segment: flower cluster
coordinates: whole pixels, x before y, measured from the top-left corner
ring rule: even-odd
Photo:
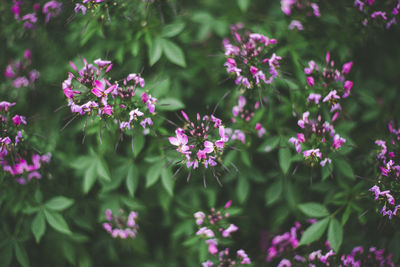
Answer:
[[[235,83],[240,85],[243,88],[254,88],[255,85],[261,86],[261,81],[266,84],[271,84],[278,75],[279,61],[282,58],[274,53],[271,56],[270,47],[278,42],[276,39],[271,39],[259,33],[251,33],[247,31],[241,35],[237,32],[243,27],[239,24],[231,27],[234,38],[234,45],[227,39],[222,40],[227,59],[224,65],[229,73],[235,77]]]
[[[86,14],[88,8],[96,7],[96,3],[97,4],[105,1],[103,0],[83,0],[82,3],[76,3],[75,7],[74,9],[75,13],[79,13],[80,10],[83,13],[81,14]]]
[[[16,181],[21,184],[25,184],[34,178],[39,179],[43,176],[38,172],[42,166],[42,163],[49,163],[51,156],[48,154],[43,156],[28,151],[24,143],[25,133],[22,126],[27,124],[25,116],[15,115],[11,118],[9,111],[10,108],[16,104],[4,101],[0,102],[0,123],[1,127],[0,146],[0,164],[4,172],[11,176],[16,177]]]
[[[374,246],[364,253],[364,250],[362,246],[354,247],[349,255],[343,254],[340,256],[333,251],[328,241],[325,242],[326,248],[309,252],[296,251],[299,241],[297,237],[297,233],[301,227],[301,226],[297,221],[289,232],[273,237],[271,247],[268,248],[266,261],[269,262],[273,261],[278,263],[277,267],[306,266],[314,267],[319,266],[347,266],[351,267],[360,266],[395,266],[391,260],[392,254],[385,256],[385,250],[383,249],[378,250]]]
[[[267,253],[266,261],[269,262],[277,258],[280,258],[285,252],[290,251],[291,251],[297,247],[299,243],[298,237],[298,233],[297,233],[301,226],[300,223],[296,222],[295,221],[295,225],[291,228],[289,232],[283,233],[285,234],[275,236],[272,240],[271,242],[271,246],[268,248]]]
[[[305,16],[309,17],[313,17],[313,16],[318,18],[321,16],[319,6],[317,3],[306,0],[281,0],[281,10],[288,16],[295,15],[295,17],[297,13],[301,14],[301,18]],[[294,19],[293,19],[289,25],[289,29],[291,30],[295,29],[302,30],[304,29],[303,25],[300,20]]]
[[[176,136],[169,137],[169,141],[172,145],[177,147],[176,150],[183,156],[183,160],[186,164],[186,167],[196,169],[202,164],[205,168],[216,166],[224,150],[225,144],[228,140],[225,130],[221,120],[212,115],[207,117],[207,115],[202,117],[197,113],[197,120],[193,123],[184,111],[180,111],[185,121],[185,124],[183,128],[177,128],[175,132]]]
[[[338,149],[347,141],[336,132],[333,124],[337,119],[342,109],[339,100],[348,97],[353,86],[353,82],[345,78],[352,68],[353,62],[348,62],[344,64],[341,71],[334,68],[334,62],[330,57],[329,51],[326,55],[326,66],[322,68],[317,65],[314,61],[310,61],[304,71],[307,76],[307,90],[311,91],[306,100],[307,109],[298,121],[298,126],[303,130],[295,137],[291,137],[288,141],[295,146],[297,153],[303,152],[304,157],[310,161],[312,166],[316,161],[322,166],[332,162],[328,155]],[[323,120],[323,114],[330,114],[327,119]]]
[[[195,235],[207,240],[205,242],[208,246],[208,252],[212,255],[214,255],[214,261],[208,260],[201,265],[204,267],[208,267],[219,266],[217,267],[227,266],[231,267],[235,266],[246,265],[251,263],[250,259],[243,249],[237,250],[236,254],[231,255],[229,248],[223,248],[219,247],[219,243],[223,243],[223,239],[228,238],[239,229],[236,225],[230,223],[225,219],[229,218],[229,211],[232,201],[228,201],[225,205],[223,210],[217,210],[214,208],[211,209],[211,213],[207,215],[201,211],[194,213],[196,223],[200,228]]]
[[[22,9],[24,5],[23,0],[13,0],[13,5],[11,9],[13,13],[16,20],[24,23],[24,28],[30,29],[34,28],[36,23],[37,23],[38,19],[37,15],[40,10],[40,3],[34,3],[31,12],[24,15],[22,15]],[[47,2],[43,5],[42,12],[45,16],[45,23],[48,23],[52,17],[58,16],[61,11],[62,7],[62,3],[52,0]]]
[[[107,209],[105,212],[107,222],[103,223],[103,228],[114,238],[120,238],[124,239],[131,238],[135,238],[138,230],[138,226],[136,222],[138,216],[138,212],[131,211],[127,217],[125,215],[125,211],[121,208],[118,215],[114,215],[110,209]]]
[[[95,114],[95,116],[106,118],[111,117],[115,118],[121,130],[130,129],[134,126],[134,122],[140,120],[140,125],[145,129],[154,124],[150,116],[155,113],[155,106],[158,100],[145,92],[143,92],[140,97],[136,96],[136,92],[139,86],[142,88],[146,85],[144,79],[138,74],[132,73],[123,79],[123,85],[119,85],[117,82],[112,83],[105,78],[105,74],[110,72],[113,65],[111,61],[96,59],[93,64],[89,64],[86,59],[83,59],[84,65],[79,71],[72,61],[70,64],[77,74],[69,73],[67,79],[63,82],[62,87],[70,108],[72,112],[81,115],[90,114]],[[149,114],[146,117],[145,112]]]
[[[232,113],[233,117],[231,118],[232,124],[232,128],[225,128],[226,135],[227,135],[231,141],[236,140],[240,141],[241,143],[245,144],[245,140],[246,136],[245,132],[253,132],[258,134],[256,135],[260,138],[266,133],[266,129],[259,123],[256,123],[252,121],[256,111],[260,108],[260,102],[256,101],[253,106],[253,104],[247,105],[247,101],[248,102],[244,96],[240,95],[238,99],[238,104],[232,108]]]
[[[36,69],[30,70],[29,66],[31,65],[31,52],[28,48],[24,53],[24,60],[18,60],[14,62],[13,61],[8,64],[5,71],[5,77],[12,80],[13,87],[18,88],[24,87],[33,86],[36,80],[40,77],[40,74]]]
[[[389,29],[392,25],[397,24],[397,17],[399,13],[400,9],[400,0],[378,1],[375,4],[375,0],[355,0],[354,5],[357,9],[365,15],[365,18],[362,23],[365,27],[370,23],[381,25],[381,24],[385,25],[385,29]]]
[[[383,216],[387,216],[392,220],[393,215],[398,216],[397,212],[400,206],[398,202],[396,206],[396,201],[395,197],[399,197],[400,189],[400,176],[399,153],[400,129],[395,128],[392,122],[388,124],[388,126],[391,136],[390,140],[387,141],[383,140],[376,140],[375,144],[379,146],[379,150],[377,156],[377,162],[378,160],[380,174],[376,185],[369,189],[369,191],[373,192],[375,196],[375,200],[385,203],[380,211]]]

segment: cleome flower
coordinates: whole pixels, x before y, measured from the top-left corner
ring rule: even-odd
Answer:
[[[129,212],[128,216],[125,215],[125,211],[121,208],[118,215],[114,215],[110,209],[107,209],[105,212],[107,222],[103,223],[103,228],[114,238],[119,238],[124,239],[131,238],[135,238],[139,227],[136,221],[138,217],[138,213],[134,211]]]

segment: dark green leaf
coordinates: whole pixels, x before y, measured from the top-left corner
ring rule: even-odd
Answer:
[[[246,12],[249,6],[250,2],[250,0],[237,0],[237,3],[239,7],[242,12]]]
[[[299,246],[312,243],[313,242],[321,237],[325,231],[327,227],[329,222],[329,218],[328,217],[315,223],[308,227],[304,232],[300,240],[299,245]]]
[[[49,211],[45,209],[44,211],[46,219],[50,226],[56,230],[64,234],[70,234],[72,233],[69,228],[67,223],[62,216],[62,215],[56,212]]]
[[[166,37],[168,38],[173,37],[179,34],[185,27],[185,23],[181,22],[177,22],[175,23],[174,23],[167,25],[163,27],[161,35],[162,37]]]
[[[247,198],[250,191],[250,187],[249,182],[246,177],[240,176],[239,177],[236,189],[236,194],[238,199],[240,203],[244,203],[244,202]]]
[[[170,195],[173,196],[173,192],[174,184],[175,184],[173,180],[172,175],[173,175],[170,169],[164,168],[163,168],[161,173],[161,177],[163,186]]]
[[[93,164],[89,166],[85,172],[84,176],[83,187],[83,191],[85,194],[89,192],[97,178],[96,175],[97,169],[96,171],[96,166],[97,165]]]
[[[321,204],[312,202],[308,202],[310,203],[306,203],[300,204],[298,205],[299,209],[306,215],[309,217],[314,218],[320,218],[325,217],[329,215],[329,212],[325,206]]]
[[[150,166],[146,174],[146,188],[147,188],[151,186],[157,182],[161,174],[162,169],[164,165],[163,162],[159,162]]]
[[[59,196],[51,199],[45,203],[45,207],[49,209],[57,211],[61,211],[68,208],[72,205],[73,205],[74,201],[73,199],[67,198],[63,196]]]
[[[289,148],[281,148],[279,151],[279,164],[283,173],[286,174],[288,173],[291,163],[291,153]]]
[[[149,62],[150,66],[152,66],[161,58],[162,52],[162,44],[160,39],[158,38],[156,38],[152,43],[148,51],[149,51]]]
[[[179,47],[174,43],[173,42],[166,39],[162,39],[162,48],[165,55],[169,61],[177,65],[182,67],[186,67],[186,63],[184,54],[181,48]]]
[[[279,180],[277,181],[271,185],[270,185],[266,191],[265,198],[267,206],[268,205],[270,205],[274,203],[278,200],[282,193],[282,182],[283,181]]]
[[[135,165],[132,164],[129,168],[127,173],[126,184],[128,191],[131,197],[133,197],[138,185],[139,179],[139,175],[138,170]]]
[[[14,244],[15,253],[17,261],[22,265],[20,266],[26,267],[30,267],[29,260],[28,256],[24,247],[20,246],[19,242]]]
[[[343,237],[343,230],[342,226],[336,218],[334,218],[330,220],[328,231],[328,240],[331,246],[336,253],[338,252],[342,243]]]
[[[162,98],[157,104],[157,109],[160,110],[166,110],[171,111],[183,109],[185,107],[183,103],[179,100],[175,98]]]
[[[43,212],[41,211],[39,212],[38,212],[33,221],[31,227],[31,229],[37,243],[39,243],[41,239],[45,232],[46,228],[45,218]]]

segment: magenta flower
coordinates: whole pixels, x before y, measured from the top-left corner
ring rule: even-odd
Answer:
[[[297,20],[292,20],[288,27],[290,30],[294,30],[295,28],[300,31],[304,30],[304,28],[301,22]]]
[[[229,227],[222,232],[222,236],[225,237],[231,236],[229,235],[233,232],[236,232],[239,228],[233,224],[230,224]]]
[[[186,153],[189,149],[189,146],[187,146],[188,140],[187,136],[185,134],[181,133],[177,130],[176,131],[176,137],[169,137],[169,142],[173,145],[178,147],[177,150],[177,151]]]
[[[313,100],[315,104],[318,104],[321,98],[321,95],[320,94],[310,93],[310,94],[307,99],[307,102],[309,102]]]
[[[55,17],[61,12],[62,4],[62,3],[53,0],[44,4],[43,8],[42,10],[45,15],[46,13],[45,22],[48,23],[50,19],[50,18]]]
[[[335,90],[333,90],[329,92],[328,95],[327,94],[323,100],[323,102],[331,101],[335,101],[335,99],[340,99],[340,96],[337,95],[337,91]]]
[[[106,96],[116,88],[119,85],[115,84],[111,86],[106,89],[105,90],[105,85],[101,82],[97,80],[95,80],[96,87],[94,87],[91,91],[92,93],[98,97],[101,97]]]
[[[348,62],[343,65],[342,72],[344,74],[348,74],[350,71],[353,65],[353,62],[351,61],[349,62]]]
[[[14,124],[18,126],[22,123],[25,124],[27,124],[25,119],[27,119],[23,116],[15,115],[12,119]]]

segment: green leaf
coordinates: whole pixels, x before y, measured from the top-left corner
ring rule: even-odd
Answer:
[[[281,169],[284,174],[287,174],[289,170],[291,163],[291,153],[289,148],[281,148],[279,151],[278,155],[279,159],[279,164]]]
[[[270,205],[276,202],[279,198],[282,193],[282,181],[280,180],[278,180],[270,186],[268,188],[265,195],[266,205]]]
[[[159,38],[155,38],[148,50],[149,55],[149,62],[150,66],[152,66],[161,58],[162,52],[162,46],[161,39]]]
[[[0,263],[3,265],[1,266],[7,267],[9,266],[12,260],[13,254],[13,247],[10,243],[3,246],[1,247],[0,252]]]
[[[161,177],[163,186],[170,195],[173,196],[174,181],[173,180],[172,175],[173,175],[170,169],[166,168],[163,168],[161,172]]]
[[[169,61],[177,65],[182,67],[186,67],[186,63],[184,54],[181,48],[179,47],[174,43],[173,42],[166,39],[162,39],[162,48],[165,55]]]
[[[350,179],[354,180],[355,178],[353,170],[351,166],[346,160],[342,159],[336,159],[335,162],[335,166],[337,171],[344,176]]]
[[[46,208],[44,211],[46,219],[50,226],[56,230],[64,234],[68,234],[68,235],[72,233],[69,228],[67,223],[63,217],[62,216],[62,215],[56,212],[48,211]]]
[[[45,218],[43,212],[41,211],[39,212],[38,212],[33,221],[31,227],[31,229],[37,243],[39,243],[41,239],[45,232],[46,228]]]
[[[250,0],[237,0],[237,3],[239,7],[242,12],[246,12],[248,9],[250,2]]]
[[[136,133],[138,134],[134,134],[133,141],[134,148],[133,153],[135,158],[139,155],[143,148],[145,144],[145,139],[143,135],[143,134]]]
[[[330,214],[328,210],[324,205],[318,203],[312,202],[308,202],[310,203],[306,203],[300,204],[298,205],[299,209],[306,215],[309,217],[314,218],[320,218],[328,216]]]
[[[163,162],[159,162],[149,167],[149,168],[146,174],[146,188],[150,187],[151,186],[157,182],[160,176],[164,164]]]
[[[338,252],[343,240],[343,230],[342,226],[337,219],[334,218],[330,220],[328,231],[328,240],[331,246],[336,253]]]
[[[161,35],[162,37],[166,37],[168,38],[173,37],[177,35],[182,32],[182,31],[185,27],[185,23],[181,22],[177,22],[170,24],[163,27]]]
[[[280,137],[278,136],[274,136],[266,139],[266,141],[262,143],[259,147],[258,149],[257,147],[257,152],[262,152],[267,153],[271,151],[277,147],[280,141]]]
[[[129,168],[127,174],[126,182],[126,186],[131,197],[133,197],[138,185],[139,179],[139,175],[138,170],[135,165],[132,164]]]
[[[28,255],[27,254],[25,248],[19,245],[19,243],[15,243],[14,245],[15,253],[17,261],[21,264],[21,266],[25,267],[29,267],[30,266],[29,261]]]
[[[68,208],[72,205],[73,205],[74,201],[73,199],[67,198],[63,196],[59,196],[51,199],[45,203],[45,207],[49,209],[57,211],[61,211]]]
[[[96,166],[95,164],[91,164],[86,170],[84,176],[83,187],[83,191],[86,195],[89,192],[97,178],[96,177]]]
[[[183,109],[185,106],[180,100],[173,98],[164,98],[157,102],[157,109],[160,110],[164,110],[171,111]]]
[[[109,182],[111,181],[111,179],[106,162],[102,159],[101,158],[97,158],[96,164],[97,168],[97,172],[98,176],[104,180],[104,181]]]
[[[250,187],[249,182],[246,177],[240,176],[239,177],[238,182],[236,188],[236,193],[239,203],[244,203],[244,202],[247,198],[250,191]]]
[[[299,246],[312,243],[313,242],[321,237],[325,231],[328,225],[329,221],[329,217],[326,218],[315,223],[308,227],[304,232],[300,240],[299,245]]]
[[[341,221],[342,225],[345,225],[350,216],[352,210],[350,205],[348,205],[342,216],[342,220]]]

